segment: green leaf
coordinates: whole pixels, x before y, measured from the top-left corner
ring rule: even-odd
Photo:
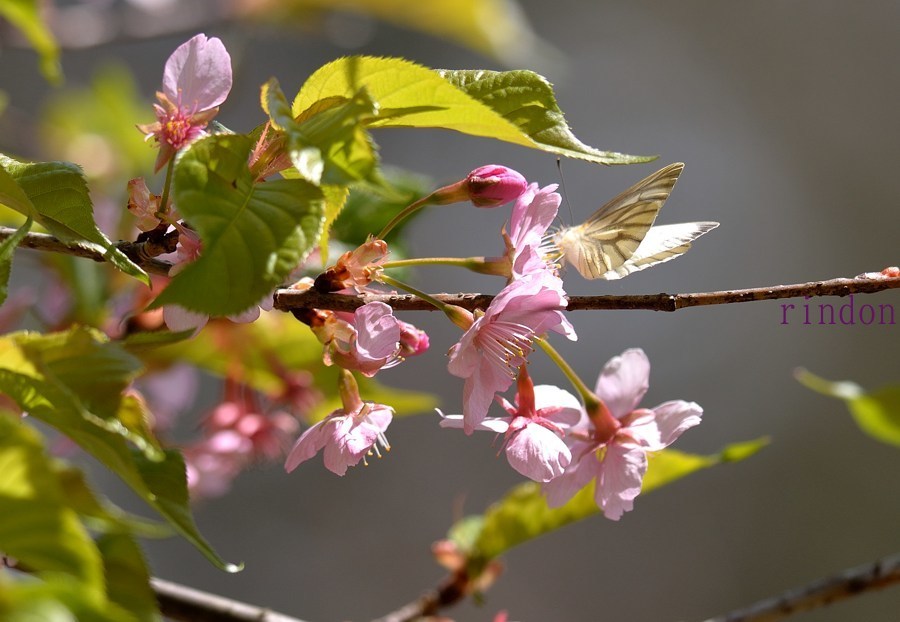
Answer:
[[[887,386],[872,392],[866,392],[861,386],[849,381],[832,382],[819,377],[804,369],[798,369],[795,373],[796,379],[807,388],[827,396],[843,399],[856,423],[863,432],[882,442],[900,447],[900,385]]]
[[[142,551],[130,535],[123,533],[107,533],[98,538],[97,545],[102,555],[107,579],[107,593],[109,600],[131,613],[140,622],[162,622],[156,597],[150,586],[150,575]]]
[[[321,100],[336,97],[351,98],[364,89],[379,106],[378,116],[369,123],[371,127],[433,127],[450,129],[477,136],[488,137],[569,157],[573,157],[601,164],[624,164],[650,161],[655,157],[635,156],[595,149],[584,144],[574,137],[557,105],[550,84],[538,74],[525,71],[503,72],[458,71],[438,72],[403,59],[356,56],[337,60],[322,67],[307,80],[293,102],[292,114],[298,116]]]
[[[108,391],[132,371],[135,361],[116,343],[104,343],[101,334],[83,329],[74,329],[66,333],[43,336],[26,333],[16,333],[0,338],[0,389],[33,417],[52,425],[125,481],[140,497],[164,517],[175,529],[218,567],[229,572],[239,571],[240,567],[227,563],[218,556],[198,531],[189,508],[185,468],[182,456],[174,450],[160,451],[149,439],[142,439],[137,430],[129,429],[116,417],[106,418],[90,411],[80,397],[89,398],[87,387],[71,387],[65,382],[84,383],[94,387],[105,386]],[[108,408],[112,400],[94,398],[90,403]],[[107,373],[113,378],[90,380],[92,374]],[[139,449],[132,450],[125,440],[138,441]],[[78,360],[84,369],[76,369]]]
[[[93,601],[103,601],[104,579],[100,556],[94,544],[81,524],[76,513],[66,506],[64,497],[37,433],[8,413],[0,413],[0,543],[0,550],[16,558],[39,575],[47,573],[65,573],[78,581],[84,591]]]
[[[62,79],[62,74],[59,59],[59,48],[50,30],[42,20],[40,13],[40,3],[35,0],[3,0],[0,4],[0,14],[22,32],[39,55],[41,72],[48,81],[54,84],[59,84]]]
[[[594,486],[593,482],[580,491],[566,504],[558,508],[549,508],[537,483],[530,482],[514,487],[503,499],[491,506],[483,516],[483,526],[468,554],[477,566],[497,557],[513,547],[569,524],[600,512],[594,500]],[[724,462],[731,462],[747,458],[763,447],[768,442],[764,439],[730,446],[717,455],[707,456],[689,454],[669,449],[651,455],[649,467],[643,482],[642,492],[646,493],[702,469]]]
[[[314,184],[344,185],[360,181],[381,184],[377,172],[378,159],[374,145],[364,127],[365,122],[376,117],[377,106],[363,89],[350,98],[337,97],[319,101],[314,108],[306,110],[300,118],[295,119],[276,79],[272,77],[262,88],[261,98],[264,110],[268,113],[274,127],[286,133],[288,155],[301,177]]]
[[[307,255],[317,240],[322,225],[324,202],[321,190],[307,181],[282,179],[256,182],[247,165],[252,144],[248,137],[239,135],[215,135],[196,141],[177,158],[174,177],[174,199],[180,213],[198,232],[203,243],[201,255],[177,275],[151,306],[175,304],[194,311],[211,315],[225,315],[243,312],[260,301],[287,278],[290,273]]]
[[[147,538],[161,538],[173,535],[172,529],[163,523],[158,523],[126,512],[108,500],[97,497],[86,480],[83,471],[57,460],[52,466],[57,477],[67,505],[78,513],[84,523],[95,532],[106,533],[126,533]]]
[[[92,204],[84,175],[77,165],[67,162],[22,163],[0,154],[0,166],[15,180],[30,201],[37,214],[22,210],[27,208],[17,202],[8,206],[26,215],[31,215],[53,235],[65,242],[79,244],[103,253],[106,260],[123,272],[149,285],[149,276],[113,245],[97,226],[93,217]]]
[[[11,272],[13,255],[16,248],[29,232],[33,222],[32,218],[29,216],[25,223],[12,235],[0,243],[0,306],[6,301],[8,294],[8,285]]]
[[[328,264],[329,246],[330,233],[334,224],[347,202],[350,192],[349,187],[345,186],[341,186],[329,185],[322,188],[325,199],[325,207],[323,227],[318,244],[323,267]]]

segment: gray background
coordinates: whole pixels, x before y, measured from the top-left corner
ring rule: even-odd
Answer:
[[[671,161],[686,161],[686,169],[659,221],[716,220],[723,224],[677,261],[614,283],[589,283],[570,270],[566,284],[570,294],[708,291],[850,276],[898,263],[898,75],[900,8],[891,2],[597,2],[524,0],[522,6],[538,32],[564,55],[568,63],[544,68],[577,135],[590,145],[629,153],[661,155],[658,164],[616,168],[564,161],[565,193],[577,222],[633,182]],[[802,365],[829,379],[854,379],[869,388],[898,382],[897,349],[900,326],[826,326],[782,325],[781,302],[762,302],[676,312],[582,312],[571,316],[581,340],[558,347],[590,383],[608,358],[631,346],[645,348],[653,366],[647,405],[678,398],[697,401],[705,408],[704,422],[681,438],[677,448],[710,454],[728,443],[771,435],[772,445],[752,460],[703,472],[637,500],[635,510],[616,523],[595,517],[519,548],[505,557],[507,571],[488,594],[484,608],[467,603],[446,614],[462,622],[487,620],[504,607],[515,621],[697,620],[740,607],[827,574],[894,552],[900,543],[899,452],[861,435],[840,403],[811,393],[792,380],[792,369]],[[203,532],[227,559],[245,561],[246,571],[230,577],[215,570],[181,540],[148,543],[150,561],[156,575],[273,608],[313,621],[371,619],[412,599],[442,578],[428,551],[460,512],[478,512],[519,480],[485,436],[438,429],[436,414],[395,421],[388,434],[394,449],[387,458],[337,479],[316,460],[286,477],[278,467],[241,476],[230,496],[200,505],[196,515]],[[380,24],[338,20],[336,32],[363,32],[359,47],[348,49],[316,33],[229,28],[205,30],[221,37],[239,62],[234,89],[219,118],[228,126],[246,130],[259,122],[258,85],[273,74],[290,94],[320,65],[346,52],[404,56],[432,67],[503,69],[497,63],[433,38]],[[544,185],[560,181],[553,156],[508,145],[439,131],[379,131],[383,160],[450,182],[485,162],[505,163]],[[415,224],[414,250],[420,255],[491,255],[501,250],[497,233],[507,214],[458,206],[435,209]],[[379,376],[386,383],[435,392],[447,411],[459,411],[462,382],[445,374],[445,352],[459,332],[434,314],[418,313],[408,318],[431,331],[432,353]],[[152,95],[168,53],[187,36],[68,54],[64,62],[70,83],[86,79],[101,56],[114,54],[140,72],[143,90]],[[803,616],[801,621],[894,621],[900,610],[900,591],[896,588]],[[420,271],[417,284],[434,291],[497,291],[497,281],[443,269]],[[531,366],[536,381],[565,384],[559,372],[538,352]],[[0,72],[7,86],[32,59],[8,55]],[[19,105],[45,88],[38,85],[10,93]],[[896,290],[862,301],[900,305]]]

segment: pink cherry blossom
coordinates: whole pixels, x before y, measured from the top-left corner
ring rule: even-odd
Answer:
[[[581,422],[572,428],[566,438],[574,459],[563,474],[543,486],[550,507],[559,507],[592,481],[596,479],[595,500],[608,519],[617,520],[633,507],[633,501],[640,492],[648,461],[648,453],[663,449],[675,441],[685,430],[700,423],[703,409],[694,402],[670,401],[651,409],[637,407],[649,386],[650,362],[641,349],[630,349],[606,363],[598,379],[595,392],[601,401],[597,411],[584,416]]]
[[[448,369],[452,374],[465,379],[463,401],[463,429],[469,435],[486,415],[495,393],[504,391],[509,387],[532,348],[533,339],[551,330],[561,333],[574,340],[574,329],[561,313],[567,304],[560,283],[549,274],[533,274],[512,282],[496,296],[483,314],[475,320],[462,337],[450,350]]]
[[[208,38],[203,34],[198,34],[175,50],[166,63],[163,78],[163,91],[157,93],[158,104],[153,104],[157,118],[157,123],[137,126],[149,138],[153,138],[159,143],[160,151],[156,164],[156,171],[160,170],[174,155],[177,151],[202,135],[207,124],[218,112],[218,107],[226,98],[232,86],[231,58],[219,38]]]
[[[541,244],[548,229],[557,215],[561,200],[560,195],[556,192],[557,184],[552,184],[541,189],[533,182],[516,201],[511,214],[509,224],[509,233],[503,232],[507,248],[506,256],[510,263],[511,278],[515,279],[537,272],[544,272],[552,269],[541,251]]]
[[[286,459],[285,468],[289,473],[303,462],[315,456],[319,451],[323,451],[324,465],[331,471],[340,476],[344,475],[348,467],[355,466],[368,454],[373,452],[380,456],[378,445],[389,451],[390,446],[384,434],[392,419],[394,411],[391,407],[371,402],[363,402],[359,396],[357,385],[350,372],[341,369],[340,390],[343,407],[334,411],[325,418],[305,431],[296,442]]]
[[[381,369],[395,365],[402,360],[399,355],[401,334],[400,322],[393,316],[391,307],[381,302],[372,302],[358,308],[354,313],[337,312],[337,313],[326,312],[322,314],[324,321],[311,323],[311,328],[324,346],[323,359],[326,365],[336,364],[345,369],[358,371],[364,375],[371,377]]]
[[[474,429],[505,433],[504,446],[508,462],[516,471],[534,481],[547,482],[561,475],[571,459],[571,452],[562,438],[565,430],[579,421],[583,411],[577,398],[569,393],[552,385],[533,385],[524,365],[520,371],[515,405],[503,399],[497,398],[510,416],[498,418],[486,418]],[[461,415],[444,416],[439,410],[442,417],[441,426],[451,428],[463,428],[463,419]]]

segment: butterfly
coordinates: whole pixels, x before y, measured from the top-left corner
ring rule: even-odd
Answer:
[[[653,226],[658,213],[671,192],[684,167],[684,163],[675,163],[667,166],[632,186],[601,207],[581,225],[561,229],[552,236],[550,258],[559,260],[561,264],[571,263],[585,279],[614,280],[680,256],[690,248],[692,241],[718,226],[717,222],[694,222],[657,226]]]

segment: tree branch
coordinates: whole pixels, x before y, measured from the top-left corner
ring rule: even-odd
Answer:
[[[756,288],[697,293],[614,296],[569,296],[567,310],[611,310],[636,309],[671,312],[688,307],[799,297],[838,296],[873,293],[888,289],[900,288],[900,277],[857,277],[852,279],[842,278],[789,285],[780,285]],[[436,310],[433,306],[415,296],[391,294],[364,294],[357,296],[334,294],[323,294],[314,290],[302,291],[280,289],[275,292],[275,308],[284,311],[312,308],[351,311],[369,302],[378,301],[388,304],[396,310]],[[485,309],[493,299],[491,295],[468,293],[454,294],[437,294],[433,296],[445,303],[457,305],[469,310]]]
[[[28,233],[20,243],[20,247],[44,251],[49,251],[91,259],[97,262],[105,262],[106,258],[103,251],[92,245],[64,242],[53,236],[41,233]],[[119,241],[114,245],[133,261],[149,272],[166,276],[172,264],[146,256],[144,242],[135,242]],[[16,228],[0,227],[0,240],[5,240],[16,232]]]
[[[151,585],[156,595],[162,614],[169,619],[181,622],[303,622],[302,620],[269,610],[191,588],[157,578],[151,578]]]
[[[859,595],[867,591],[878,589],[900,582],[900,555],[894,555],[879,561],[844,571],[838,575],[821,579],[802,587],[791,590],[779,596],[761,601],[745,609],[707,620],[704,622],[774,622],[793,614],[832,604],[839,600]]]

